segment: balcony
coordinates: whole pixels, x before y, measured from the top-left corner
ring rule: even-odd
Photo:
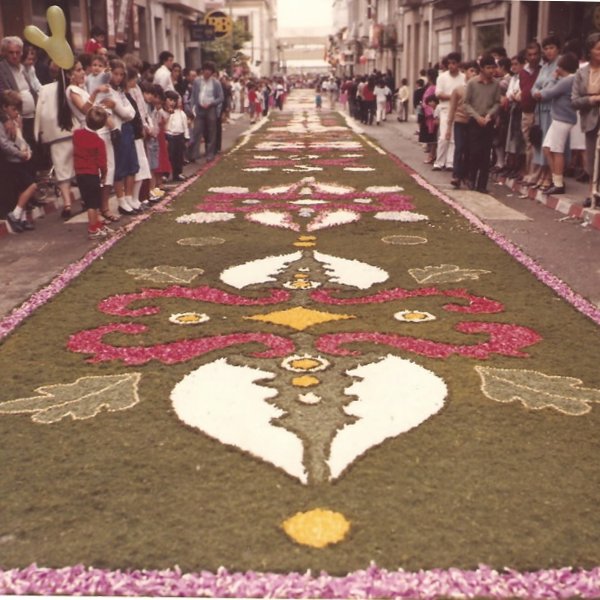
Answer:
[[[470,0],[433,0],[433,4],[435,9],[445,10],[449,10],[454,13],[458,12],[462,12],[468,10],[470,6]]]
[[[205,0],[162,0],[163,4],[168,7],[188,12],[203,13],[205,10]]]

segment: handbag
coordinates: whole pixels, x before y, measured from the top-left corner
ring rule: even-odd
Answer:
[[[540,118],[539,111],[539,104],[536,108],[536,121],[531,127],[528,135],[530,143],[537,149],[541,148],[543,140],[543,132],[541,126],[539,122]]]

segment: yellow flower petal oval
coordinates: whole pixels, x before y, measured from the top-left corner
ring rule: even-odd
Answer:
[[[318,508],[304,513],[298,513],[283,522],[282,526],[287,535],[293,540],[298,543],[316,548],[323,548],[331,544],[337,543],[343,540],[346,536],[350,529],[350,522],[340,513]]]
[[[291,361],[290,366],[293,368],[303,370],[308,370],[312,369],[321,365],[322,363],[317,360],[309,358],[304,358]]]
[[[309,387],[317,385],[321,382],[319,379],[313,376],[307,375],[296,377],[292,379],[292,385],[298,387]]]

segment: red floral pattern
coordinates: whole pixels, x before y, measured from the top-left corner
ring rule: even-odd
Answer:
[[[340,356],[360,356],[361,352],[341,348],[343,344],[367,342],[379,345],[386,345],[397,349],[409,351],[420,355],[432,358],[447,358],[454,355],[477,359],[487,359],[492,354],[522,358],[530,356],[520,351],[521,348],[534,344],[541,340],[541,336],[529,328],[510,324],[471,322],[463,322],[457,324],[454,329],[462,333],[473,334],[489,334],[489,341],[471,345],[460,345],[410,337],[376,332],[350,332],[335,334],[326,334],[319,337],[315,342],[315,346],[318,351]]]
[[[338,298],[332,297],[332,290],[322,289],[313,292],[310,297],[316,301],[325,304],[342,306],[363,304],[382,303],[402,299],[421,297],[442,296],[468,300],[468,305],[452,304],[446,304],[442,307],[448,311],[472,314],[485,313],[498,313],[504,311],[504,305],[497,301],[468,293],[466,289],[441,290],[434,287],[409,290],[398,288],[387,290],[369,296],[346,298]]]
[[[147,326],[139,324],[118,324],[114,323],[90,330],[78,332],[70,337],[67,346],[70,351],[93,355],[87,362],[95,363],[113,360],[120,360],[129,365],[141,365],[153,360],[168,364],[180,363],[216,350],[221,350],[231,346],[252,343],[259,343],[270,349],[266,351],[250,353],[250,356],[261,358],[273,358],[287,356],[295,351],[295,345],[293,341],[277,335],[258,333],[240,333],[211,336],[195,339],[187,339],[169,343],[158,344],[151,346],[133,346],[119,347],[104,343],[103,338],[107,335],[113,333],[136,335],[144,333],[148,330]]]
[[[157,306],[147,306],[135,309],[128,309],[129,304],[135,301],[162,298],[180,298],[222,305],[249,306],[262,306],[280,303],[289,300],[290,292],[278,289],[270,289],[270,295],[256,298],[242,296],[228,293],[218,289],[205,286],[190,288],[175,285],[163,289],[153,288],[144,289],[138,293],[125,294],[112,296],[100,302],[98,307],[103,313],[121,316],[144,316],[156,314],[161,310]]]

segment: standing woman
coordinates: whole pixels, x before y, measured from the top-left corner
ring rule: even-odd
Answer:
[[[579,112],[581,119],[581,127],[585,134],[586,141],[587,167],[590,174],[594,173],[594,165],[596,153],[596,142],[599,130],[600,80],[600,34],[594,33],[587,38],[586,45],[589,57],[589,63],[578,70],[574,79],[571,98],[573,107]],[[590,188],[590,196],[584,201],[584,206],[591,206],[593,202],[592,188]]]
[[[105,84],[99,84],[90,95],[85,88],[85,72],[81,63],[77,61],[69,72],[70,78],[64,94],[74,124],[73,129],[85,127],[86,114],[94,104],[109,96],[109,86]],[[105,126],[97,132],[105,142],[106,147],[108,168],[110,173],[114,173],[114,155],[111,145],[106,144],[106,138],[110,141],[109,127]],[[108,195],[103,200],[103,206],[101,212],[102,216],[109,221],[115,221],[119,219],[108,211]],[[70,202],[65,206],[63,218],[70,218]],[[60,76],[59,78],[59,90],[61,89]],[[109,183],[112,185],[112,175]],[[71,162],[72,160],[72,147],[71,149]]]
[[[434,69],[429,69],[427,72],[427,81],[418,109],[419,137],[418,141],[423,144],[426,144],[430,153],[431,145],[436,143],[436,133],[432,134],[426,123],[424,110],[429,99],[435,95],[437,75],[437,71]],[[432,164],[434,160],[428,153],[428,157],[424,162],[427,164]]]
[[[543,100],[541,92],[544,88],[554,85],[556,81],[555,74],[557,67],[560,49],[560,42],[557,36],[548,36],[542,42],[542,49],[544,61],[537,78],[532,89],[532,97],[537,101],[536,112],[536,122],[540,125],[542,132],[542,140],[544,139],[552,121],[551,114],[551,100]],[[552,185],[550,169],[542,148],[540,144],[540,147],[534,149],[534,156],[533,160],[534,164],[541,166],[541,172],[536,186],[543,190],[549,189]]]
[[[77,81],[83,81],[83,70],[80,62],[76,62],[69,71],[60,71],[57,81],[41,86],[37,103],[34,121],[34,136],[40,143],[49,145],[51,161],[54,168],[55,177],[63,202],[62,218],[66,220],[72,216],[72,208],[71,181],[75,176],[73,161],[72,130],[78,127],[78,123],[73,114],[67,99],[67,90],[69,85]]]
[[[505,148],[506,158],[506,175],[517,179],[524,165],[525,155],[524,153],[525,145],[522,134],[521,127],[522,115],[520,105],[521,94],[520,89],[520,79],[519,75],[525,63],[525,55],[521,52],[511,58],[511,76],[507,90],[506,97],[509,109],[509,114],[508,129]]]

